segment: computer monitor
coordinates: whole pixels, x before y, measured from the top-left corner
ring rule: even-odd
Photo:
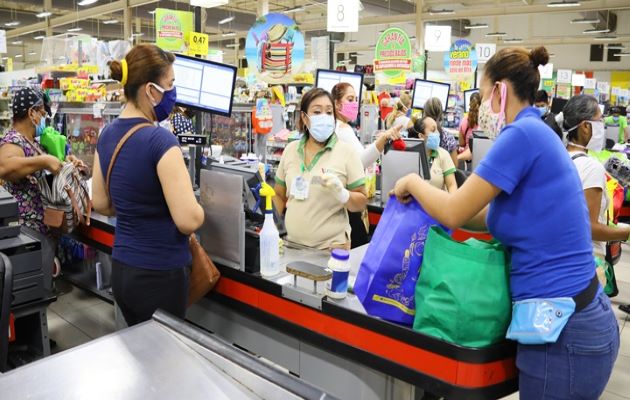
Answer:
[[[339,71],[334,70],[318,69],[316,75],[315,87],[323,89],[331,93],[334,86],[339,83],[343,82],[348,83],[353,87],[357,96],[357,99],[361,100],[364,75],[360,73]]]
[[[233,96],[237,71],[236,67],[220,63],[182,55],[177,55],[173,65],[175,74],[175,86],[177,90],[177,104],[189,108],[229,117],[231,113],[233,101]]]
[[[443,106],[443,111],[446,111],[448,104],[448,98],[450,90],[450,84],[431,81],[420,79],[415,80],[412,102],[412,107],[416,109],[423,109],[426,101],[433,97],[437,97],[441,102]]]
[[[474,171],[477,167],[481,161],[487,154],[494,143],[494,141],[485,136],[485,132],[481,132],[477,133],[473,132],[473,137],[470,141],[470,148],[472,155],[472,170]]]
[[[405,151],[401,151],[391,150],[382,156],[381,165],[381,200],[383,204],[386,204],[389,198],[388,194],[394,188],[397,181],[407,175],[413,173],[419,174],[426,180],[430,180],[430,168],[428,162],[424,140],[418,139],[414,139],[404,138],[407,147]]]
[[[557,97],[554,97],[552,101],[551,112],[555,114],[558,114],[563,111],[564,108],[568,101],[569,100]]]
[[[474,88],[476,89],[472,89],[464,91],[464,108],[466,113],[469,112],[470,108],[470,102],[471,96],[475,93],[479,93],[479,88]]]

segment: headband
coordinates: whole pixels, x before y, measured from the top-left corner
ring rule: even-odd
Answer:
[[[122,71],[122,77],[120,82],[122,86],[125,86],[127,82],[128,78],[128,65],[126,59],[122,59],[120,63],[121,63]]]

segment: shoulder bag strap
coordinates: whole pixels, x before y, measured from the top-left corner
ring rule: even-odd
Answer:
[[[112,155],[111,161],[110,161],[106,177],[106,186],[107,192],[110,197],[111,202],[110,187],[110,180],[114,165],[119,153],[126,142],[136,133],[141,129],[147,127],[154,127],[154,124],[148,123],[141,123],[131,128],[121,139],[118,143]]]

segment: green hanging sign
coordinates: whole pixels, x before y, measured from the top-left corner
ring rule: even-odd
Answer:
[[[185,39],[186,35],[194,30],[193,12],[171,10],[169,9],[158,8],[155,15],[156,37],[156,45],[164,50],[181,53],[187,53],[187,45]]]
[[[388,78],[396,78],[402,75],[404,72],[411,71],[412,63],[412,49],[411,42],[406,32],[398,28],[389,28],[382,33],[377,42],[375,52],[374,68],[376,72],[382,72]]]

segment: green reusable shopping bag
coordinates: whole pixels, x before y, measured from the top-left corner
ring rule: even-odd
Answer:
[[[55,129],[51,127],[47,127],[43,132],[40,138],[40,143],[47,153],[54,156],[63,162],[65,159],[66,148],[67,138],[59,133]]]
[[[504,340],[511,318],[511,300],[509,286],[509,257],[503,246],[496,241],[488,242],[472,239],[462,242],[455,241],[445,231],[438,227],[431,227],[425,246],[423,262],[415,293],[416,311],[413,330],[459,345],[469,347],[484,347]]]

